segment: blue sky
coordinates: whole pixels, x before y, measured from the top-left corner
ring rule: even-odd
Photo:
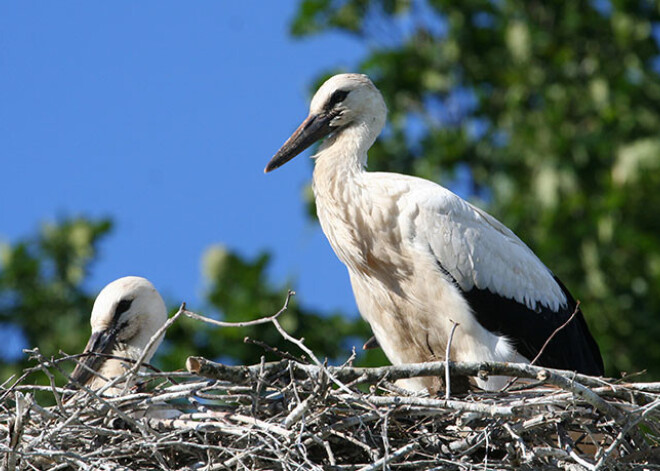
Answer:
[[[308,112],[308,87],[318,73],[335,67],[353,71],[366,53],[365,46],[345,36],[331,34],[303,40],[292,39],[287,31],[298,2],[291,0],[274,2],[243,1],[239,2],[1,2],[0,13],[0,150],[4,178],[0,190],[0,241],[11,242],[36,232],[41,224],[64,215],[109,216],[116,222],[114,232],[101,246],[101,258],[94,267],[89,287],[94,293],[116,277],[132,274],[149,277],[171,303],[185,302],[202,309],[203,282],[201,258],[206,248],[219,242],[247,257],[264,250],[273,252],[272,281],[290,284],[298,290],[298,302],[327,311],[338,308],[353,314],[357,313],[345,269],[335,257],[318,226],[307,219],[301,193],[312,175],[310,159],[298,158],[273,174],[263,175],[265,164]]]

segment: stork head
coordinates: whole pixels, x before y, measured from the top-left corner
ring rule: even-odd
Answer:
[[[167,310],[159,293],[147,279],[133,276],[127,276],[111,282],[99,294],[95,301],[90,320],[92,333],[84,352],[90,354],[80,359],[83,365],[77,365],[71,378],[81,384],[88,383],[93,377],[91,370],[98,372],[107,359],[98,354],[129,356],[136,361],[152,337],[167,320]],[[145,362],[149,360],[161,342],[162,336],[152,347],[145,358]]]
[[[315,94],[311,102],[309,115],[284,144],[266,166],[265,171],[267,173],[283,165],[322,138],[332,134],[339,134],[345,129],[354,126],[364,126],[367,133],[368,147],[372,144],[384,126],[387,112],[386,105],[380,92],[366,75],[353,73],[335,75],[326,81]]]

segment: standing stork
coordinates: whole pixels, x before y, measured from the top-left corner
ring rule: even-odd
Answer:
[[[125,358],[134,361],[138,360],[154,335],[165,323],[167,319],[166,307],[158,291],[147,279],[134,276],[128,276],[116,280],[104,287],[95,300],[90,320],[92,331],[87,345],[84,351],[85,355],[71,374],[72,386],[84,385],[93,389],[100,389],[106,382],[124,373],[132,364],[109,356]],[[148,362],[162,341],[162,335],[151,347],[143,361]],[[108,393],[113,394],[120,392],[122,388],[114,388]]]
[[[266,173],[278,168],[320,139],[327,136],[315,156],[313,183],[318,215],[323,230],[337,256],[347,267],[359,311],[372,328],[378,342],[392,363],[399,364],[443,359],[453,322],[460,324],[451,343],[451,357],[459,361],[530,361],[542,351],[537,364],[595,375],[603,375],[603,363],[599,350],[580,311],[542,350],[546,341],[577,309],[576,302],[561,282],[513,232],[494,218],[436,183],[407,175],[366,171],[367,153],[385,124],[387,109],[381,94],[367,76],[359,74],[339,74],[327,80],[312,98],[309,115],[265,167]],[[413,390],[437,390],[436,378],[413,378],[403,384]],[[492,377],[476,383],[484,389],[499,389],[507,378]]]

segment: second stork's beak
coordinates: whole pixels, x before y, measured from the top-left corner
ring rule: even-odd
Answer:
[[[91,379],[93,375],[92,371],[99,371],[102,364],[106,359],[102,356],[112,354],[116,343],[116,329],[112,328],[106,330],[93,332],[84,351],[83,356],[71,375],[71,386],[75,387],[77,384],[84,385]]]
[[[312,114],[308,116],[283,145],[267,165],[264,172],[267,173],[281,166],[302,152],[320,139],[330,134],[333,130],[330,124],[333,118],[332,114]]]

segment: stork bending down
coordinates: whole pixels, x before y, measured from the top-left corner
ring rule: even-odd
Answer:
[[[95,389],[101,388],[106,382],[124,373],[132,364],[121,360],[108,358],[107,355],[125,358],[135,361],[139,359],[151,339],[167,320],[167,310],[159,293],[149,281],[140,277],[130,276],[118,279],[107,285],[99,294],[95,301],[90,320],[92,333],[84,352],[89,355],[83,357],[71,375],[73,385],[80,384]],[[149,361],[162,340],[161,336],[151,347],[144,360]],[[114,388],[109,394],[117,393],[120,388]]]
[[[437,184],[420,178],[392,173],[366,172],[367,152],[383,128],[387,111],[381,94],[366,75],[341,73],[326,81],[312,99],[309,115],[267,165],[265,172],[278,168],[321,138],[328,136],[317,151],[313,181],[318,215],[323,230],[336,254],[348,269],[357,304],[363,318],[368,321],[380,345],[393,364],[442,360],[453,321],[460,324],[451,346],[452,359],[460,361],[531,361],[554,331],[568,320],[576,309],[576,303],[566,288],[515,234],[494,218]],[[542,352],[537,364],[597,375],[603,375],[603,358],[579,311],[572,321],[553,338]],[[434,378],[418,378],[406,381],[405,386],[412,389],[438,389]],[[476,381],[483,388],[496,389],[502,386],[504,377]]]

